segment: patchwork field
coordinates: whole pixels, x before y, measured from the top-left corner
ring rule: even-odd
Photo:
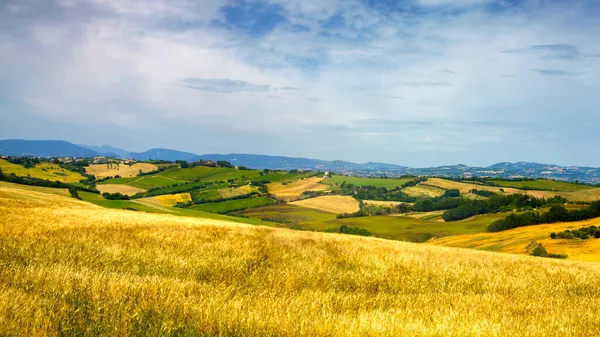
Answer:
[[[336,214],[350,213],[354,213],[359,211],[360,209],[358,201],[352,197],[346,196],[333,195],[331,196],[321,196],[314,198],[307,199],[291,202],[290,204],[298,206],[320,210]]]
[[[369,200],[363,200],[363,203],[377,206],[390,207],[396,206],[400,204],[402,204],[405,202],[391,201],[387,201]]]
[[[495,233],[484,233],[468,235],[460,235],[432,241],[432,244],[452,247],[471,248],[492,251],[519,254],[526,254],[526,246],[533,241],[539,241],[550,253],[567,254],[569,259],[600,262],[600,239],[593,238],[586,240],[574,239],[576,240],[556,239],[554,240],[550,238],[550,233],[576,229],[592,226],[600,226],[600,219],[587,220],[587,221],[528,226]]]
[[[237,211],[264,206],[271,205],[277,203],[273,200],[268,198],[260,197],[262,198],[252,198],[233,200],[195,205],[189,208],[195,210],[214,213],[224,214]]]
[[[96,189],[102,193],[119,193],[130,196],[139,193],[145,192],[146,190],[139,188],[127,185],[119,184],[97,184]]]
[[[98,179],[102,179],[102,178],[119,176],[122,177],[133,177],[138,176],[140,172],[145,173],[157,170],[159,169],[156,165],[147,163],[137,163],[132,165],[113,163],[109,163],[107,164],[92,164],[86,167],[86,173],[90,175],[94,175]]]
[[[303,192],[308,191],[324,191],[330,189],[330,187],[320,182],[324,179],[317,177],[313,177],[311,178],[307,178],[284,184],[279,182],[273,183],[268,184],[268,191],[279,198],[286,200],[289,200],[301,196]]]
[[[566,182],[551,180],[541,180],[529,181],[516,181],[494,180],[489,181],[501,186],[506,187],[510,187],[522,189],[523,188],[547,190],[566,192],[578,191],[583,190],[595,188],[595,187],[586,185],[570,183]]]
[[[165,195],[156,196],[156,199],[164,206],[174,206],[178,203],[191,203],[192,201],[192,197],[191,199],[190,193],[179,193],[181,194]]]
[[[367,186],[384,187],[388,189],[393,189],[397,187],[401,187],[405,183],[412,179],[394,179],[372,178],[368,178],[349,176],[334,175],[334,176],[325,179],[323,182],[332,186],[336,187],[340,185],[344,182],[347,184],[352,184],[356,186]]]
[[[104,209],[71,198],[0,186],[0,264],[0,327],[5,335],[50,336],[65,334],[82,335],[131,335],[264,336],[593,336],[600,335],[600,300],[600,265],[592,263],[547,259],[397,242],[345,235],[305,232],[250,226],[209,219],[199,219]]]
[[[437,197],[442,195],[445,193],[445,189],[439,188],[438,187],[425,185],[421,183],[415,186],[413,186],[402,189],[402,192],[410,196],[417,197]]]
[[[59,181],[65,183],[76,183],[87,178],[78,173],[61,168],[58,164],[46,163],[41,163],[32,168],[25,168],[24,166],[11,163],[3,159],[0,159],[0,169],[3,173],[8,175],[13,173],[17,176],[29,177],[53,181]]]
[[[524,191],[513,188],[504,188],[500,187],[488,186],[481,184],[472,183],[460,182],[438,178],[430,178],[426,181],[421,183],[421,185],[431,186],[443,189],[458,189],[461,193],[465,194],[474,189],[490,191],[497,193],[502,193],[501,190],[505,193],[525,193]]]

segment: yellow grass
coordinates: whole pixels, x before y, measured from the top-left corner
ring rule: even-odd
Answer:
[[[458,182],[439,178],[430,178],[426,181],[421,183],[422,185],[432,186],[444,189],[458,189],[462,193],[467,193],[471,190],[474,189],[491,191],[497,193],[501,193],[500,190],[503,189],[505,193],[525,193],[524,191],[513,188],[499,187],[489,186],[471,183]]]
[[[401,204],[406,203],[404,202],[392,201],[388,201],[368,200],[363,200],[364,205],[365,204],[376,205],[374,206],[392,207]]]
[[[164,195],[156,196],[156,198],[160,203],[161,205],[166,206],[175,206],[178,202],[181,203],[185,203],[192,202],[192,201],[190,193],[179,193],[181,194]]]
[[[513,188],[489,186],[471,183],[458,182],[437,178],[430,178],[425,182],[420,184],[446,189],[458,189],[462,193],[468,193],[471,189],[486,190],[491,191],[496,193],[500,193],[500,189],[504,189],[504,193],[511,194],[515,194],[517,193],[530,195],[539,198],[550,198],[559,195],[571,201],[593,201],[600,200],[600,188],[596,188],[584,189],[579,191],[569,192],[560,192],[531,190],[521,190]]]
[[[0,187],[11,188],[17,188],[22,195],[24,191],[31,191],[40,192],[59,195],[64,196],[70,196],[68,189],[40,187],[36,186],[23,185],[0,181]]]
[[[418,185],[409,187],[402,189],[402,192],[410,196],[417,197],[435,197],[443,195],[445,192],[445,190],[437,187],[420,184]]]
[[[551,232],[559,232],[568,229],[577,229],[594,225],[600,227],[600,218],[586,221],[528,226],[500,232],[496,233],[487,233],[460,235],[448,237],[429,242],[436,245],[456,247],[481,249],[501,252],[519,254],[526,254],[526,246],[533,241],[538,241],[551,253],[567,254],[569,259],[587,261],[600,261],[600,239],[576,240],[571,240],[559,239],[553,240],[549,237]]]
[[[139,188],[127,185],[119,184],[99,184],[95,187],[102,193],[119,193],[130,196],[138,193],[145,192],[146,190]]]
[[[270,193],[273,194],[279,198],[290,200],[301,195],[306,191],[325,191],[331,188],[330,186],[321,183],[323,178],[317,177],[313,177],[311,178],[307,178],[289,183],[285,184],[285,185],[281,182],[277,182],[268,184],[267,186]]]
[[[357,200],[349,196],[331,195],[333,196],[323,196],[292,202],[290,204],[308,208],[316,209],[321,210],[327,212],[338,214],[348,213],[352,213],[356,212],[360,210],[359,204]]]
[[[137,163],[130,166],[126,164],[111,163],[109,164],[93,164],[87,167],[86,168],[86,173],[94,176],[98,179],[109,177],[113,177],[118,175],[121,177],[134,177],[139,175],[140,171],[144,173],[154,171],[158,169],[157,165],[146,163]]]
[[[66,183],[75,183],[87,178],[78,173],[61,168],[58,164],[48,163],[41,163],[32,168],[25,168],[24,166],[11,163],[3,159],[0,159],[0,168],[4,174],[9,174],[13,173],[18,176],[28,176],[35,178],[53,181],[58,181]]]
[[[197,219],[99,208],[70,198],[0,186],[0,321],[0,331],[3,335],[38,336],[78,335],[109,336],[159,335],[218,336],[593,336],[600,335],[600,264],[500,254],[350,236],[250,226],[214,220]]]
[[[221,198],[225,198],[225,199],[234,197],[248,194],[254,191],[257,191],[257,187],[243,186],[235,188],[229,188],[219,189],[219,193],[221,197]]]

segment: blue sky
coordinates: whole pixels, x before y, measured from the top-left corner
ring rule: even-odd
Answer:
[[[0,2],[0,138],[59,139],[94,145],[106,144],[137,151],[160,146],[198,153],[251,153],[348,160],[357,162],[378,161],[414,166],[453,164],[486,165],[503,161],[535,161],[555,164],[600,166],[597,147],[600,140],[600,5],[597,1],[513,0],[262,0],[160,0],[21,0]]]

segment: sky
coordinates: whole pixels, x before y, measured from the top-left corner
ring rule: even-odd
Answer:
[[[525,0],[63,0],[0,0],[0,138],[67,140],[76,144],[109,145],[139,152],[158,146],[196,153],[248,153],[291,156],[359,162],[377,161],[418,167],[460,164],[483,166],[505,161],[532,161],[552,164],[599,166],[600,113],[600,1]]]

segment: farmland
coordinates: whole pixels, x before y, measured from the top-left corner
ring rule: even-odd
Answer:
[[[592,186],[584,185],[552,180],[547,180],[539,179],[541,180],[525,181],[518,181],[496,180],[488,180],[488,182],[495,184],[502,187],[509,187],[521,189],[531,189],[546,190],[562,192],[570,192],[583,190],[595,188]]]
[[[243,225],[221,220],[190,218],[100,208],[71,198],[13,187],[0,187],[0,239],[2,249],[0,275],[0,325],[5,335],[58,335],[67,333],[90,335],[314,336],[318,335],[337,336],[546,336],[559,334],[565,336],[592,336],[600,334],[600,302],[595,300],[600,292],[600,270],[596,264],[575,261],[555,260],[398,242],[336,234],[304,232]]]
[[[519,254],[526,254],[526,246],[533,241],[539,241],[549,252],[568,255],[570,259],[600,262],[600,239],[580,240],[581,239],[571,240],[560,239],[556,240],[550,239],[550,233],[560,231],[578,229],[582,227],[596,226],[600,226],[600,219],[594,219],[580,222],[558,223],[522,227],[496,233],[484,233],[468,235],[459,235],[430,242],[431,244],[453,247],[471,248],[492,251]]]
[[[121,184],[99,184],[95,187],[102,193],[119,193],[130,196],[139,193],[145,192],[146,190],[137,187]]]
[[[11,163],[4,159],[0,159],[0,169],[3,173],[8,175],[13,173],[18,176],[30,177],[35,178],[53,181],[59,181],[65,183],[76,183],[87,178],[78,173],[70,171],[60,167],[58,164],[46,163],[40,163],[31,168],[27,168],[21,165]]]
[[[299,206],[309,208],[320,210],[336,214],[350,213],[354,213],[360,210],[358,201],[353,198],[354,197],[346,196],[332,195],[334,196],[323,196],[292,202],[290,204]]]
[[[191,199],[190,193],[180,193],[182,194],[165,195],[161,195],[156,197],[157,200],[164,206],[174,206],[178,203],[182,203],[184,204],[191,203],[192,201],[192,197]]]
[[[402,192],[410,196],[417,197],[437,197],[443,195],[445,191],[444,189],[432,186],[426,185],[422,183],[415,186],[413,186],[402,189]]]
[[[258,207],[270,205],[276,202],[267,198],[262,197],[260,198],[251,198],[218,202],[202,204],[195,205],[189,208],[195,210],[214,213],[224,214],[236,211]]]
[[[410,178],[404,179],[394,179],[372,178],[364,178],[360,177],[348,176],[335,175],[328,178],[322,182],[329,184],[335,188],[345,182],[348,184],[352,184],[356,186],[367,186],[384,187],[388,189],[393,189],[397,187],[401,187],[405,183],[411,180]]]
[[[86,174],[92,175],[99,179],[118,176],[123,177],[134,177],[140,174],[140,172],[145,173],[157,170],[158,168],[156,165],[147,163],[136,163],[132,165],[121,163],[108,163],[106,164],[92,164],[86,167]]]
[[[301,196],[303,192],[310,191],[323,191],[331,188],[327,185],[321,183],[322,178],[316,177],[307,178],[288,183],[275,182],[275,183],[268,184],[268,189],[271,194],[273,194],[279,198],[286,200],[290,200],[295,198]]]

